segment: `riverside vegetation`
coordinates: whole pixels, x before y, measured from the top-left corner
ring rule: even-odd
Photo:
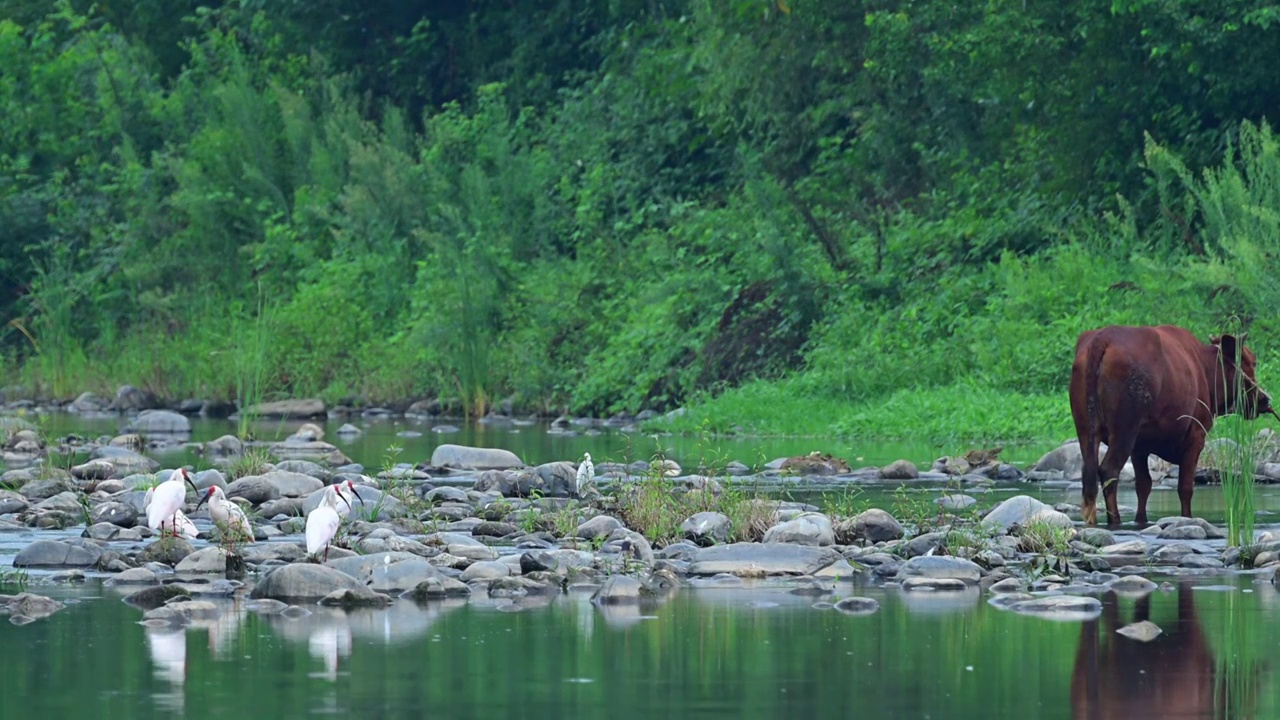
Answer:
[[[434,396],[475,417],[506,401],[518,412],[633,413],[687,407],[667,427],[960,440],[1069,437],[1065,386],[1075,335],[1102,324],[1174,322],[1205,336],[1233,317],[1247,324],[1265,385],[1278,343],[1280,147],[1266,123],[1277,96],[1275,7],[1252,0],[1176,3],[1137,0],[986,7],[927,0],[902,8],[811,0],[674,0],[426,5],[399,0],[296,4],[122,2],[118,3],[0,1],[0,319],[6,395],[61,398],[130,382],[163,398],[253,401],[288,396],[383,404]]]

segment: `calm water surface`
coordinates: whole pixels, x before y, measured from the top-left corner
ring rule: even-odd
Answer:
[[[311,606],[308,618],[259,617],[226,600],[219,618],[179,630],[138,625],[142,614],[94,577],[84,586],[50,585],[36,572],[30,590],[71,601],[66,610],[21,628],[0,620],[0,718],[231,718],[333,715],[366,718],[752,718],[811,717],[908,718],[1147,718],[1280,717],[1280,687],[1273,658],[1280,643],[1280,600],[1271,582],[1216,576],[1181,581],[1143,601],[1106,594],[1100,618],[1070,623],[1016,615],[990,607],[980,593],[915,593],[842,583],[836,595],[864,595],[880,600],[879,613],[856,617],[810,607],[815,600],[775,588],[716,590],[687,588],[655,608],[596,608],[580,593],[541,604],[501,605],[484,598],[420,606],[403,600],[384,610],[340,611]],[[589,450],[597,460],[647,459],[655,446],[688,467],[707,457],[753,463],[817,449],[872,466],[905,457],[926,468],[935,457],[966,450],[925,445],[869,445],[817,439],[735,439],[703,444],[688,438],[629,436],[610,430],[598,435],[550,435],[544,427],[500,428],[473,426],[443,436],[412,422],[354,420],[367,432],[352,441],[336,437],[337,422],[324,423],[331,441],[371,469],[379,467],[393,442],[403,448],[398,461],[422,462],[440,442],[510,448],[529,463],[576,458]],[[896,503],[931,502],[948,489],[937,483],[899,491],[892,485],[859,489],[861,503],[893,509]],[[987,489],[963,488],[986,506],[1015,493],[1033,494],[1048,502],[1078,502],[1078,491],[1006,483]],[[42,424],[51,433],[115,434],[122,422],[50,416]],[[1140,617],[1154,620],[1165,632],[1150,644],[1129,640],[1114,630]],[[1196,514],[1221,523],[1224,508],[1218,487],[1198,487]],[[1,567],[36,533],[0,533]],[[1058,442],[1006,448],[1004,459],[1027,464]],[[1259,486],[1260,521],[1273,523],[1280,496],[1272,486]],[[199,420],[191,438],[200,442],[234,430],[231,422]],[[1177,513],[1177,494],[1164,488],[1151,496],[1155,516]],[[283,438],[300,423],[258,423],[259,439]],[[208,463],[191,452],[157,455],[166,466]],[[793,495],[813,500],[846,490],[800,486]],[[1120,502],[1134,504],[1132,485],[1124,485]]]
[[[400,601],[388,609],[347,612],[316,607],[306,618],[259,617],[226,600],[221,617],[179,631],[138,625],[141,614],[108,588],[36,588],[77,602],[51,617],[20,628],[0,621],[0,716],[7,719],[188,717],[193,718],[297,717],[329,714],[365,718],[721,718],[844,717],[871,718],[1276,717],[1280,709],[1274,650],[1280,638],[1279,599],[1271,583],[1247,578],[1190,580],[1137,601],[1105,594],[1103,616],[1091,621],[1064,622],[1021,616],[990,607],[978,592],[925,594],[841,584],[837,592],[876,597],[882,609],[867,617],[811,608],[812,599],[778,589],[730,590],[685,589],[660,606],[596,609],[583,594],[562,596],[544,605],[500,606],[486,600],[423,605]],[[1124,638],[1114,630],[1142,616],[1156,622],[1164,632],[1150,644]]]

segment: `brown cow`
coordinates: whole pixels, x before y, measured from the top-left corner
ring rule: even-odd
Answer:
[[[1120,523],[1117,496],[1118,477],[1127,460],[1133,459],[1138,500],[1136,522],[1147,523],[1147,501],[1152,485],[1147,459],[1151,453],[1179,466],[1178,491],[1183,515],[1189,517],[1197,462],[1215,417],[1240,410],[1247,419],[1272,410],[1269,396],[1256,384],[1254,355],[1233,335],[1222,335],[1205,345],[1185,329],[1168,325],[1156,327],[1110,326],[1079,335],[1070,383],[1070,405],[1083,459],[1082,512],[1087,524],[1096,524],[1098,485],[1102,483],[1109,525]],[[1099,464],[1099,440],[1109,445],[1105,458]],[[1245,408],[1234,407],[1243,390]]]
[[[1105,597],[1101,618],[1083,622],[1075,659],[1070,690],[1072,717],[1081,720],[1124,720],[1177,718],[1254,717],[1250,709],[1257,706],[1258,668],[1242,668],[1234,686],[1219,667],[1197,617],[1192,586],[1184,581],[1178,585],[1176,624],[1164,626],[1164,633],[1148,644],[1116,633],[1122,625],[1117,597]],[[1136,601],[1133,621],[1150,620],[1151,593]],[[1244,696],[1231,696],[1242,689]]]

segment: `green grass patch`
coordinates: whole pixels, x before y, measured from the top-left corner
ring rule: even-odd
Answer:
[[[803,376],[774,382],[755,382],[693,404],[684,415],[670,420],[655,421],[654,425],[674,432],[692,432],[705,428],[714,432],[782,436],[830,435],[883,440],[908,440],[937,443],[1000,442],[1069,438],[1074,434],[1067,394],[1034,394],[992,389],[971,380],[939,388],[898,390],[881,399],[857,403],[808,391]]]

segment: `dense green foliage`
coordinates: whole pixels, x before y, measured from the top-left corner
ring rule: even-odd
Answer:
[[[610,412],[693,405],[686,421],[767,431],[1014,438],[1067,431],[1065,388],[1075,334],[1103,322],[1182,323],[1205,335],[1231,321],[1249,326],[1265,383],[1280,333],[1275,316],[1280,149],[1265,123],[1280,98],[1278,10],[1258,1],[1093,0],[1074,4],[828,3],[817,0],[631,0],[480,2],[113,3],[109,10],[77,0],[48,5],[16,0],[0,3],[0,311],[5,369],[16,385],[55,398],[129,381],[171,398],[308,395],[376,402],[442,395],[477,413],[508,397],[520,411]]]

